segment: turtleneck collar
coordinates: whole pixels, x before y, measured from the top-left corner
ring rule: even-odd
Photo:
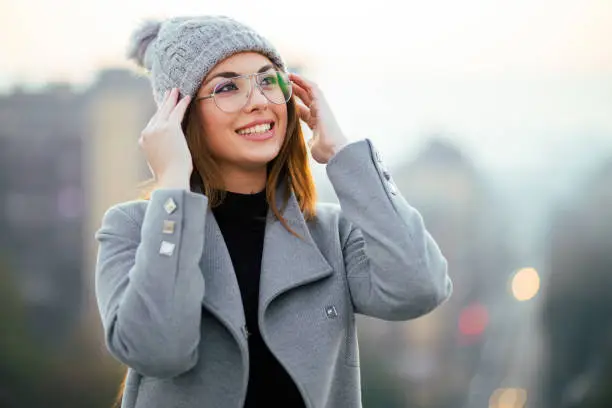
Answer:
[[[229,218],[253,219],[258,218],[265,217],[268,209],[268,204],[266,198],[266,191],[265,189],[257,193],[249,194],[227,192],[223,201],[220,205],[214,208],[213,211],[216,217]]]

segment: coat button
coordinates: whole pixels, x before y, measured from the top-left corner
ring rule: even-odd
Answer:
[[[338,315],[335,306],[330,306],[326,307],[326,316],[331,319],[333,319],[337,317]]]

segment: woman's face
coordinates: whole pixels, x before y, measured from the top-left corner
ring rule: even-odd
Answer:
[[[250,96],[243,107],[234,112],[227,112],[220,109],[212,98],[197,101],[206,144],[214,159],[222,169],[229,167],[250,170],[261,168],[276,157],[280,150],[285,137],[287,124],[287,103],[277,104],[271,103],[256,86],[257,77],[252,77],[249,84],[243,81],[242,85],[254,86]],[[274,72],[274,67],[270,60],[261,54],[250,52],[246,52],[233,55],[216,65],[206,77],[197,93],[196,98],[211,94],[217,85],[221,85],[216,96],[218,103],[223,105],[222,98],[232,98],[240,82],[233,81],[228,77],[261,72]]]

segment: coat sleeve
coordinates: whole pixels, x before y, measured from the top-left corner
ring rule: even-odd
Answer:
[[[204,294],[204,279],[199,268],[199,261],[203,250],[204,228],[207,201],[204,196],[183,190],[161,189],[153,193],[144,213],[137,202],[119,204],[112,207],[104,214],[101,225],[95,236],[99,244],[95,276],[95,293],[102,321],[107,348],[116,359],[146,376],[165,378],[176,376],[192,368],[197,363],[202,301]]]
[[[416,209],[410,206],[395,186],[379,155],[369,139],[348,144],[333,156],[327,166],[327,173],[340,203],[341,213],[348,226],[343,239],[343,254],[348,284],[355,312],[387,320],[406,320],[418,317],[431,311],[448,299],[452,291],[452,283],[447,272],[447,262],[436,243],[426,229],[422,217]]]

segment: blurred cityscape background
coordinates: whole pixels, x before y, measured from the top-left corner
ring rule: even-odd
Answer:
[[[93,236],[107,207],[139,196],[138,184],[150,176],[136,139],[155,109],[147,79],[126,65],[121,58],[127,36],[137,20],[152,14],[191,14],[217,12],[236,16],[262,30],[278,43],[291,68],[320,83],[345,130],[354,138],[370,137],[383,154],[402,193],[423,215],[427,226],[447,257],[455,289],[452,299],[431,314],[409,322],[393,323],[359,317],[363,400],[365,408],[605,408],[612,406],[612,81],[612,2],[602,1],[434,1],[424,4],[408,1],[403,13],[383,1],[376,9],[352,7],[351,3],[318,4],[305,10],[259,10],[238,0],[222,6],[201,6],[191,1],[172,6],[153,1],[135,1],[125,8],[117,1],[60,1],[53,19],[43,4],[24,0],[20,5],[0,3],[0,24],[6,39],[0,62],[0,408],[108,408],[112,403],[125,370],[106,353],[92,288],[96,249]],[[336,201],[323,167],[312,162],[321,201]],[[285,34],[291,20],[274,29],[269,28],[287,13],[305,23],[293,35]],[[83,19],[71,20],[76,12],[85,13]]]

